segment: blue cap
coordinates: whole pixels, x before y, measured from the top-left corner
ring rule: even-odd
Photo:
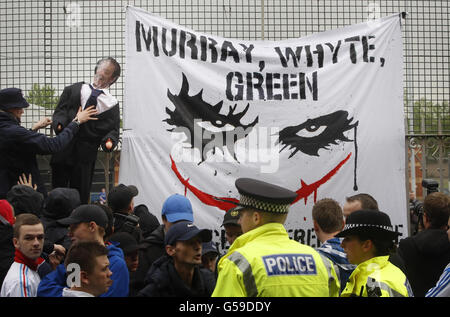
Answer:
[[[177,223],[172,225],[169,229],[165,235],[165,245],[174,245],[178,241],[187,241],[195,237],[199,236],[202,242],[202,243],[211,241],[212,237],[211,231],[207,229],[203,229],[201,230],[196,227],[192,222],[186,221],[181,221]]]
[[[167,198],[163,205],[162,210],[162,214],[166,217],[169,222],[173,223],[182,220],[193,222],[193,215],[192,206],[189,200],[184,196],[178,194],[174,194]]]

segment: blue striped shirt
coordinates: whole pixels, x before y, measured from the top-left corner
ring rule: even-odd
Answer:
[[[326,241],[323,245],[315,249],[320,253],[325,256],[332,261],[337,268],[336,272],[339,278],[341,286],[341,292],[345,287],[347,282],[351,274],[356,267],[357,266],[349,263],[345,252],[341,246],[342,239],[338,238],[333,238]]]
[[[426,294],[425,297],[450,297],[450,263],[449,263],[444,270],[437,283],[435,287],[431,288]]]

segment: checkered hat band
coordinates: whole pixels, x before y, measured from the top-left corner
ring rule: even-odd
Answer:
[[[245,195],[241,195],[240,198],[239,204],[248,207],[252,207],[261,210],[269,212],[278,213],[288,213],[290,204],[278,204],[267,202],[262,201]]]
[[[363,227],[370,227],[375,228],[382,229],[393,232],[393,230],[392,226],[388,226],[369,224],[346,224],[343,230],[343,231],[346,230],[354,228]]]

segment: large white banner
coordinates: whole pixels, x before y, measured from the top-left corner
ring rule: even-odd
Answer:
[[[292,238],[315,247],[319,244],[312,228],[311,210],[315,201],[324,198],[333,198],[343,205],[345,197],[359,193],[370,193],[378,202],[381,210],[389,214],[394,225],[403,235],[407,234],[402,72],[402,44],[399,14],[302,38],[279,41],[252,41],[224,38],[194,31],[137,8],[127,7],[126,23],[125,94],[123,112],[123,143],[120,164],[120,183],[137,185],[139,192],[134,204],[145,203],[159,219],[162,204],[169,195],[176,193],[186,195],[193,205],[195,222],[198,226],[215,230],[214,239],[223,249],[225,241],[223,230],[220,226],[225,212],[234,205],[216,198],[235,200],[239,197],[234,185],[236,178],[249,177],[274,183],[298,192],[298,198],[291,207],[286,226]]]

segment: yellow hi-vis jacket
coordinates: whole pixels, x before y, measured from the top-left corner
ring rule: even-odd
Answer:
[[[290,239],[283,225],[278,223],[269,223],[247,232],[236,239],[225,256],[220,259],[218,266],[218,279],[212,297],[298,297],[302,296],[319,297],[339,296],[340,284],[334,268],[331,261],[321,255],[312,248]]]
[[[359,296],[366,297],[411,297],[413,296],[411,288],[407,279],[403,272],[393,264],[388,261],[389,256],[378,256],[370,259],[364,262],[359,264],[350,276],[345,288],[342,292],[341,297]]]

